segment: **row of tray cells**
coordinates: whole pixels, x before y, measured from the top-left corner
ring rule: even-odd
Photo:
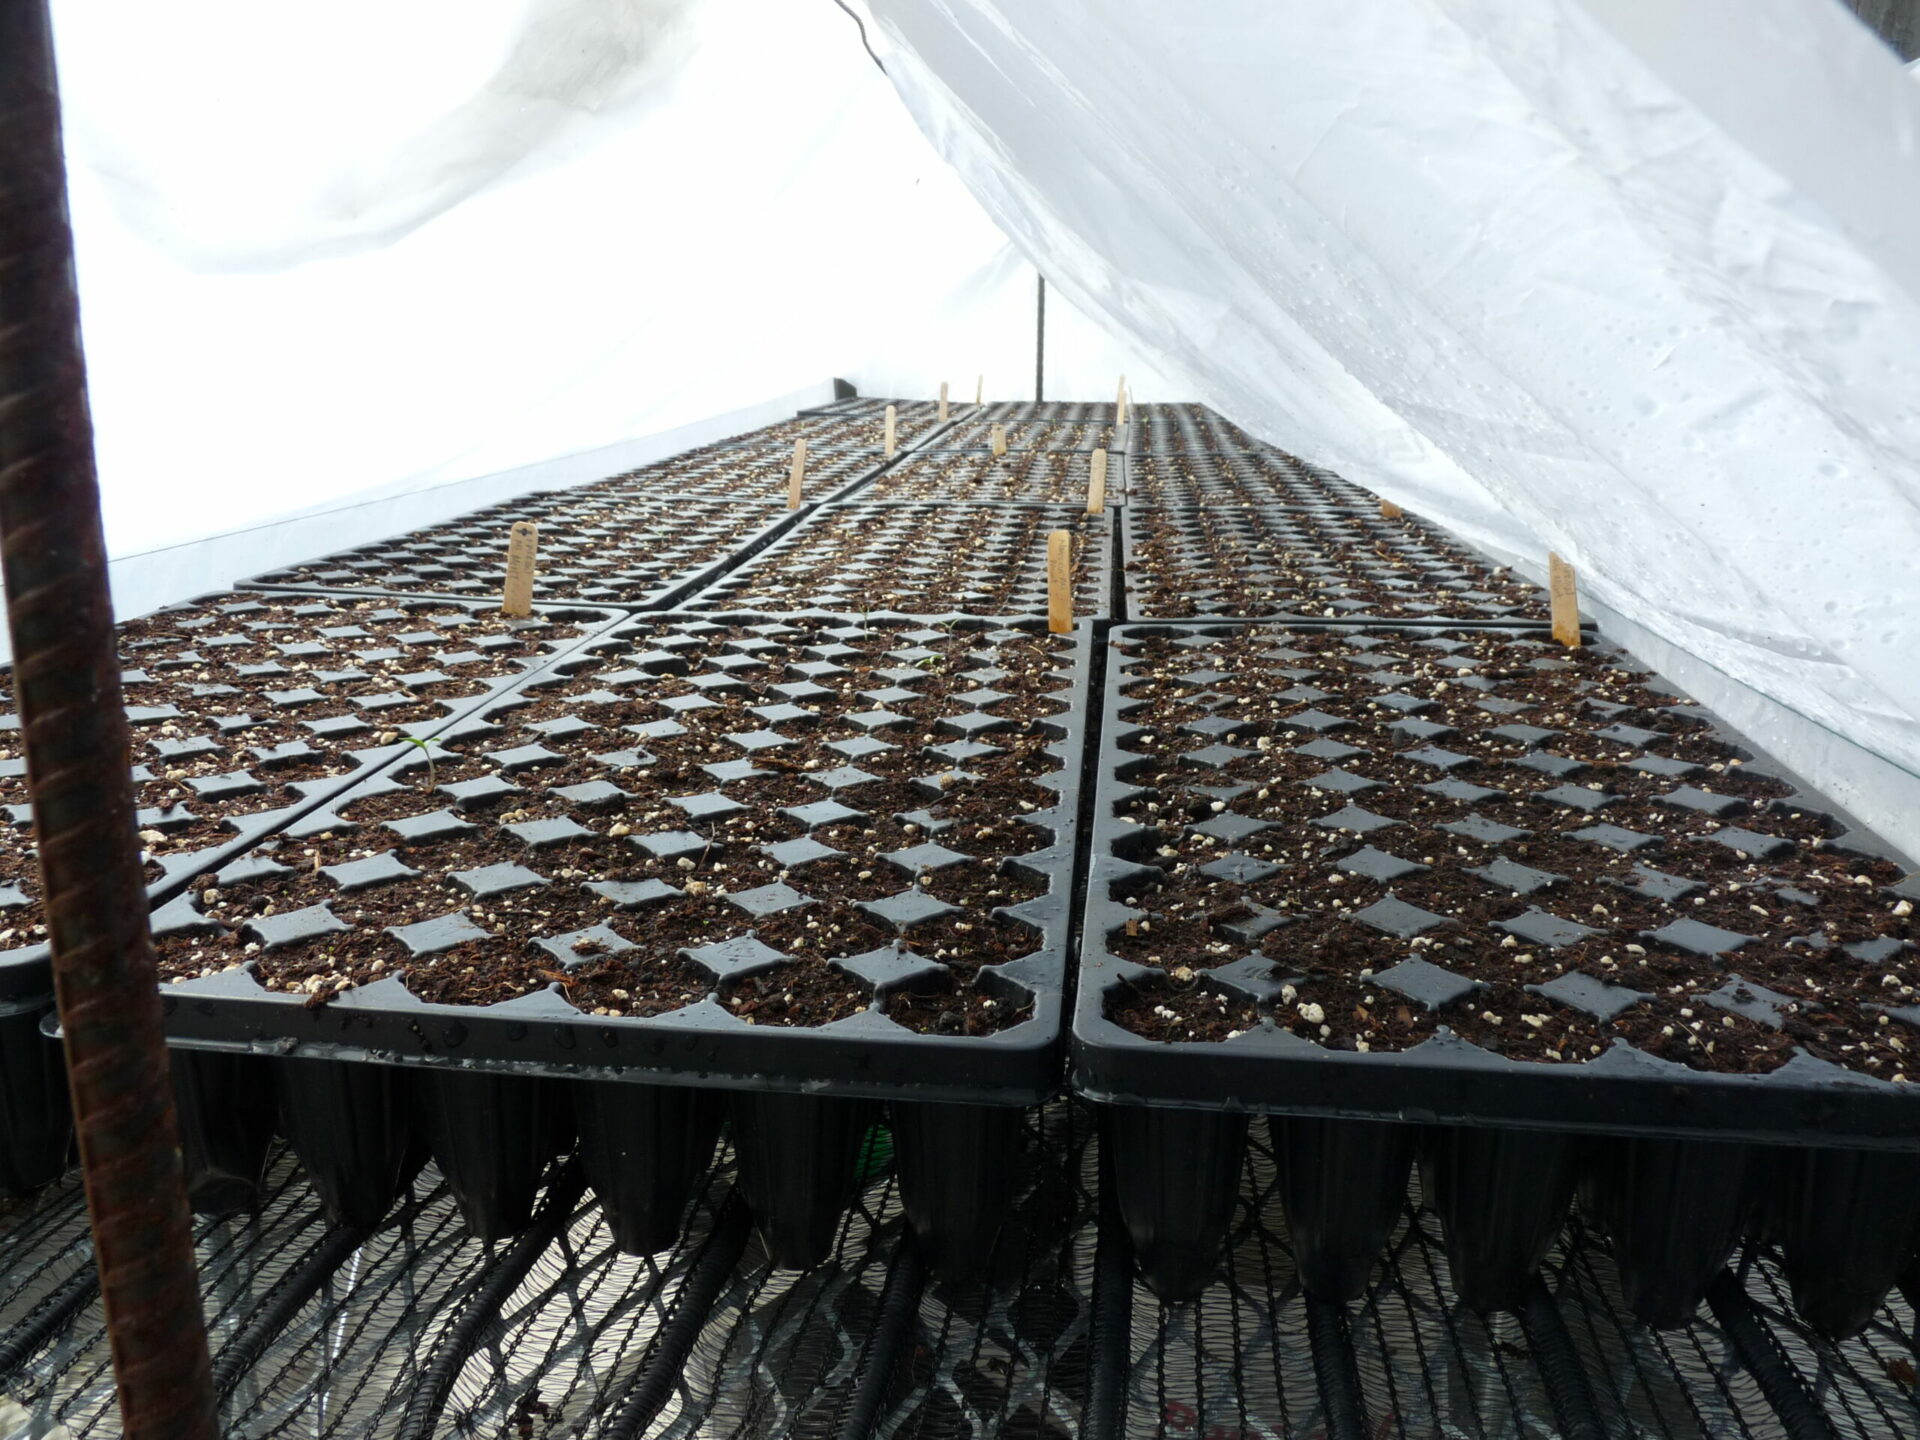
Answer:
[[[367,689],[346,697],[374,725],[390,697],[416,694],[442,709],[374,732],[369,774],[328,769],[325,793],[289,789],[303,814],[275,840],[215,869],[166,910],[161,945],[178,993],[168,1023],[210,1045],[228,1023],[252,1045],[272,1030],[318,1055],[380,1036],[381,1047],[410,1045],[420,1062],[460,1057],[466,1079],[525,1090],[493,1107],[503,1114],[544,1115],[541,1084],[508,1063],[569,1031],[593,1037],[632,1076],[647,1070],[646,1047],[621,1038],[607,1020],[685,1022],[689,1045],[675,1065],[732,1067],[743,1079],[773,1055],[790,1076],[824,1079],[856,1057],[880,1057],[839,1096],[769,1094],[739,1107],[784,1111],[765,1144],[793,1144],[786,1160],[808,1166],[871,1116],[871,1102],[924,1074],[938,1074],[952,1100],[931,1106],[942,1134],[976,1139],[923,1147],[958,1160],[991,1152],[988,1135],[1048,1087],[1045,1058],[1057,1035],[1064,976],[1065,876],[1072,859],[1071,825],[1091,696],[1084,648],[1069,663],[1036,624],[986,625],[953,612],[1034,616],[1045,610],[1044,537],[1056,528],[1075,533],[1080,614],[1101,614],[1114,579],[1113,522],[1074,505],[827,505],[699,596],[712,605],[782,614],[649,617],[663,644],[630,630],[599,651],[580,638],[609,622],[604,612],[564,636],[565,664],[548,647],[520,658],[545,668],[534,684],[506,692],[438,691],[467,659],[450,643],[394,685],[360,658],[319,668],[332,679],[287,691],[363,684],[342,672],[368,669]],[[1770,780],[1733,739],[1684,724],[1685,705],[1653,702],[1612,677],[1587,673],[1591,653],[1567,655],[1527,637],[1445,632],[1363,633],[1350,618],[1383,612],[1431,619],[1538,617],[1538,594],[1495,575],[1426,527],[1365,515],[1363,496],[1321,486],[1326,474],[1248,448],[1253,464],[1214,464],[1239,496],[1260,496],[1241,513],[1211,519],[1140,508],[1141,455],[1129,457],[1134,502],[1122,565],[1160,545],[1158,593],[1177,596],[1183,568],[1199,581],[1241,558],[1315,551],[1327,559],[1290,572],[1349,623],[1284,638],[1284,656],[1265,648],[1274,633],[1235,628],[1150,639],[1123,635],[1108,685],[1107,745],[1095,839],[1095,906],[1086,929],[1088,949],[1075,1033],[1076,1084],[1098,1098],[1152,1103],[1114,1105],[1115,1124],[1155,1128],[1203,1148],[1187,1166],[1196,1178],[1238,1163],[1231,1130],[1245,1118],[1205,1109],[1225,1093],[1276,1110],[1294,1102],[1241,1088],[1248,1074],[1316,1096],[1340,1087],[1346,1113],[1372,1105],[1381,1120],[1429,1105],[1436,1094],[1465,1105],[1494,1096],[1493,1070],[1505,1088],[1476,1120],[1539,1124],[1514,1070],[1586,1070],[1623,1084],[1648,1078],[1610,1058],[1578,1054],[1588,1029],[1658,1023],[1673,1046],[1783,1057],[1797,1041],[1803,1053],[1774,1066],[1782,1116],[1836,1103],[1809,1063],[1872,1077],[1900,1055],[1906,1006],[1904,877],[1889,859],[1853,855],[1851,838],[1786,780]],[[1356,1120],[1329,1126],[1311,1171],[1346,1187],[1356,1225],[1380,1203],[1409,1148],[1401,1136],[1385,1146],[1386,1159],[1337,1157],[1396,1127]],[[1121,754],[1111,747],[1143,730],[1124,666],[1135,645],[1167,644],[1182,665],[1164,711],[1182,743]],[[1844,976],[1871,972],[1882,1009],[1849,1009],[1841,1020],[1872,1025],[1866,1043],[1839,1031],[1831,1002],[1810,1010],[1790,982],[1812,955]],[[1781,1216],[1780,1187],[1820,1199],[1839,1193],[1823,1179],[1865,1151],[1799,1151],[1797,1179],[1734,1187],[1747,1197],[1736,1231],[1756,1214]],[[923,1226],[928,1243],[964,1249],[992,1206],[992,1189],[960,1176],[961,1165],[932,1188],[954,1211]],[[1467,1206],[1499,1231],[1508,1264],[1540,1226],[1512,1210],[1513,1196],[1539,1190],[1548,1199],[1567,1187],[1522,1179]],[[1864,1101],[1850,1092],[1842,1112],[1869,1134],[1835,1136],[1885,1144],[1904,1122],[1904,1087],[1875,1077]],[[435,1086],[437,1069],[313,1061],[330,1079],[301,1092]],[[1207,872],[1195,922],[1157,920],[1139,904],[1154,881],[1183,867]],[[816,1164],[826,1190],[793,1203],[808,1219],[780,1219],[777,1193],[755,1200],[764,1225],[815,1234],[847,1167]],[[1752,961],[1668,995],[1631,984],[1643,963],[1665,965],[1681,957],[1723,969],[1729,953]],[[1461,1056],[1475,1025],[1561,1051],[1489,1066]],[[485,1175],[491,1139],[448,1140],[443,1119],[419,1122],[443,1164]],[[234,764],[175,778],[230,783],[224,803],[247,804],[272,752],[298,738],[272,731],[245,786]],[[354,605],[356,623],[397,624],[409,606],[343,597],[265,596],[236,604]],[[1880,1261],[1851,1269],[1854,1298],[1904,1265],[1912,1236],[1879,1226]],[[814,987],[789,985],[798,952],[837,924],[843,951],[810,968]],[[595,1082],[612,1095],[665,1092],[680,1106],[718,1104],[706,1091],[624,1081]],[[1754,908],[1809,919],[1803,932],[1775,939],[1743,917]],[[1614,1091],[1594,1084],[1595,1128],[1633,1129]],[[1129,1201],[1139,1252],[1156,1268],[1153,1208]],[[1183,438],[1232,434],[1149,413],[1138,423]],[[1196,963],[1170,963],[1167,949],[1147,951],[1187,923]],[[1718,869],[1790,861],[1796,873],[1733,881]],[[1638,1032],[1629,1049],[1672,1070],[1699,1073],[1685,1055],[1668,1060]],[[1083,458],[1069,453],[1037,459],[1028,474],[1074,474]],[[1902,1154],[1865,1158],[1861,1172],[1898,1181]],[[568,1123],[539,1120],[537,1149],[567,1143]],[[664,1165],[662,1140],[628,1140],[626,1154]],[[1184,1237],[1166,1220],[1176,1250],[1207,1249],[1198,1220]],[[452,551],[484,543],[500,515],[476,522]],[[1458,927],[1478,925],[1491,953],[1460,950]],[[1044,689],[1010,687],[1004,677],[1024,675],[1028,650]],[[1578,1144],[1564,1136],[1509,1145],[1524,1154]],[[1092,414],[1022,417],[1053,425],[1101,425]],[[966,843],[969,826],[1018,836],[1014,851],[997,839]],[[347,1163],[330,1141],[306,1145],[318,1164]],[[1852,1311],[1835,1300],[1818,1323],[1838,1333]],[[1162,811],[1121,815],[1113,797],[1123,792]],[[1847,871],[1847,889],[1812,876],[1829,859]],[[1306,895],[1332,914],[1287,913],[1286,898]],[[556,1074],[579,1062],[550,1052],[534,1066]],[[1508,693],[1514,683],[1537,684],[1543,698],[1530,705]],[[1834,1231],[1811,1228],[1798,1247],[1836,1243]],[[1750,1088],[1706,1103],[1752,1108]],[[1541,1105],[1560,1106],[1573,1089],[1548,1085]],[[1469,1147],[1513,1132],[1462,1130]],[[383,1160],[364,1172],[376,1194],[385,1189]],[[955,926],[982,926],[997,947],[983,957],[980,936]],[[441,1025],[444,1010],[473,1012],[465,1025]],[[998,1105],[976,1104],[1013,1072]],[[1490,1172],[1506,1175],[1513,1165],[1496,1146]],[[1365,1246],[1347,1246],[1343,1264],[1367,1263]],[[915,624],[895,615],[937,611],[946,618]],[[1428,833],[1448,826],[1446,863]],[[1144,775],[1152,766],[1173,767],[1181,783]],[[1395,841],[1413,824],[1422,827],[1412,851]],[[503,979],[498,962],[503,940],[515,950]],[[809,606],[840,611],[838,619],[801,615]],[[795,1238],[782,1253],[796,1258],[812,1252]],[[246,664],[290,663],[249,651]],[[1693,1244],[1695,1270],[1715,1248]],[[226,740],[218,725],[205,735],[164,738]],[[28,1047],[8,1047],[10,1074]],[[1772,1233],[1790,1233],[1789,1221],[1767,1220]],[[710,759],[674,751],[706,745]],[[402,1166],[422,1153],[410,1138]],[[654,660],[623,663],[622,649]],[[587,535],[589,553],[611,537]],[[1872,917],[1853,903],[1871,894]],[[1127,1173],[1165,1173],[1160,1162]],[[585,1137],[577,1099],[572,1127]],[[442,743],[413,746],[431,730]]]

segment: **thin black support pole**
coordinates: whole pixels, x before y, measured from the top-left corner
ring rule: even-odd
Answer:
[[[1837,1431],[1782,1350],[1734,1273],[1724,1269],[1709,1286],[1705,1294],[1711,1311],[1742,1365],[1758,1384],[1765,1399],[1778,1417],[1791,1440],[1838,1440]]]
[[[0,547],[15,660],[13,680],[25,750],[57,1003],[122,1424],[127,1440],[210,1440],[216,1433],[209,1363],[135,822],[128,722],[124,710],[97,486],[65,179],[59,102],[48,0],[0,0]]]
[[[1037,275],[1036,338],[1036,363],[1035,400],[1036,404],[1044,402],[1044,358],[1046,289],[1044,275]]]
[[[1099,1206],[1094,1278],[1089,1320],[1090,1377],[1079,1431],[1084,1440],[1118,1440],[1125,1434],[1132,1327],[1133,1259],[1131,1243],[1117,1205],[1116,1188],[1112,1181],[1110,1151],[1102,1147],[1099,1160]]]
[[[687,1358],[735,1266],[745,1249],[751,1228],[751,1216],[737,1190],[725,1199],[664,1324],[656,1335],[654,1353],[631,1384],[614,1415],[601,1432],[602,1440],[636,1440],[666,1405]]]
[[[924,1265],[910,1233],[902,1236],[886,1282],[858,1384],[840,1431],[840,1440],[867,1440],[878,1421],[894,1370],[908,1349],[925,1280]]]
[[[423,1440],[435,1432],[458,1375],[539,1257],[555,1242],[579,1205],[585,1189],[584,1172],[576,1159],[565,1162],[551,1176],[546,1196],[532,1224],[485,1272],[457,1322],[443,1336],[422,1369],[407,1402],[396,1434],[403,1440]]]
[[[1604,1440],[1605,1430],[1600,1421],[1592,1390],[1574,1343],[1554,1299],[1544,1282],[1536,1276],[1525,1305],[1517,1311],[1536,1365],[1542,1376],[1563,1440]]]

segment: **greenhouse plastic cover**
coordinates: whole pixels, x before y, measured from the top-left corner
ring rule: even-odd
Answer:
[[[1920,87],[1834,0],[870,0],[882,77],[831,0],[448,0],[281,8],[226,0],[61,0],[56,9],[84,313],[117,592],[125,610],[541,485],[571,483],[715,433],[771,420],[844,374],[868,393],[922,395],[985,371],[992,397],[1030,394],[1032,269],[1094,324],[1050,303],[1049,396],[1104,399],[1124,368],[1138,399],[1203,399],[1269,440],[1335,468],[1536,573],[1550,548],[1578,565],[1584,597],[1621,637],[1912,850],[1920,840],[1920,666],[1915,663],[1920,334]]]
[[[231,0],[54,0],[54,14],[86,347],[116,600],[123,615],[544,487],[590,480],[829,401],[835,375],[869,393],[932,398],[943,378],[969,400],[981,374],[989,397],[1027,398],[1033,382],[1035,273],[932,149],[831,0],[344,0],[324,7]],[[1143,396],[1169,398],[1143,362],[1049,297],[1048,393],[1110,396],[1123,369]]]
[[[1920,91],[1896,57],[1833,0],[1015,0],[873,0],[891,76],[918,120],[994,217],[1080,307],[1260,436],[1330,466],[1537,573],[1549,549],[1568,559],[1614,629],[1911,850],[1920,834],[1913,777],[1920,765]],[[1749,685],[1786,708],[1754,705]]]

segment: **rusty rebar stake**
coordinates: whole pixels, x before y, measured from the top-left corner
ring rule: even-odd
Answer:
[[[47,0],[0,0],[0,546],[56,993],[64,1033],[75,1118],[125,1436],[132,1440],[210,1440],[215,1434],[208,1359],[150,937],[93,455]]]

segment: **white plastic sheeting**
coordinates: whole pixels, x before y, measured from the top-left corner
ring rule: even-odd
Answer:
[[[1912,848],[1920,839],[1910,785],[1920,760],[1920,169],[1920,86],[1835,0],[1081,0],[873,0],[891,76],[918,121],[996,220],[1076,302],[1239,422],[1533,567],[1552,549],[1575,562],[1589,594],[1708,675],[1746,683],[1788,707],[1769,739]],[[1899,768],[1859,766],[1854,744]]]
[[[982,371],[992,397],[1026,398],[1032,388],[1034,275],[922,137],[831,0],[461,0],[286,6],[231,0],[56,0],[55,13],[83,308],[108,536],[123,613],[259,570],[241,546],[193,547],[202,537],[251,533],[285,512],[328,512],[336,528],[316,549],[376,538],[397,494],[419,493],[732,415],[740,428],[763,423],[839,374],[868,392],[931,396],[943,377],[969,398]],[[1060,302],[1049,307],[1050,391],[1106,394],[1121,369],[1149,378]],[[470,486],[404,508],[412,524],[473,504]]]

